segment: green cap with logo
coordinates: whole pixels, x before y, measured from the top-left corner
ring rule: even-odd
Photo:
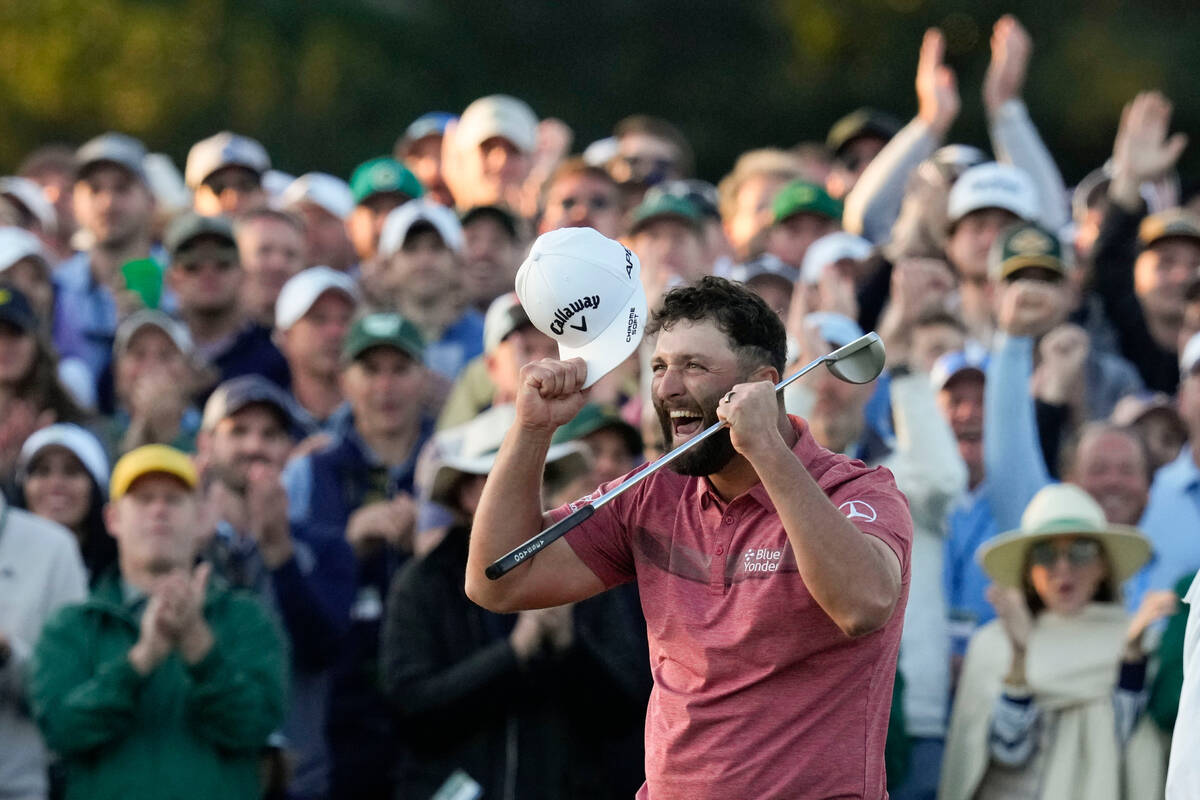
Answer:
[[[779,223],[790,217],[803,213],[813,214],[840,222],[842,215],[842,204],[831,197],[825,189],[817,184],[802,180],[795,180],[784,186],[775,197],[772,207],[774,223]]]
[[[552,444],[559,444],[581,439],[601,430],[612,430],[620,436],[632,456],[637,456],[643,452],[643,442],[640,433],[629,423],[622,418],[616,409],[593,403],[589,403],[584,405],[576,417],[558,429],[552,439]]]
[[[688,199],[663,193],[643,202],[633,210],[631,235],[639,232],[645,227],[655,221],[666,218],[678,220],[697,230],[701,229],[702,219],[699,209]]]
[[[1200,217],[1182,208],[1171,208],[1145,217],[1139,228],[1139,240],[1143,247],[1149,247],[1163,239],[1178,238],[1200,241]]]
[[[378,312],[361,317],[352,326],[346,337],[342,355],[344,364],[355,360],[368,350],[377,347],[389,347],[400,351],[410,356],[419,363],[424,361],[424,344],[421,334],[411,322],[398,314],[390,312]]]
[[[384,193],[400,193],[412,200],[423,196],[425,190],[413,173],[400,162],[392,158],[384,156],[364,162],[355,169],[350,180],[350,186],[356,203],[360,204],[374,195]]]
[[[1063,259],[1061,243],[1055,234],[1034,223],[1020,223],[1009,228],[998,236],[989,255],[989,271],[992,281],[1003,281],[1014,277],[1019,271],[1030,268],[1039,268],[1048,270],[1059,276],[1066,276],[1067,268]]]

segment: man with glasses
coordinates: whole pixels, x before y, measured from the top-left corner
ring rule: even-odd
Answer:
[[[250,320],[242,309],[239,299],[245,276],[239,257],[232,227],[225,217],[205,217],[192,212],[187,212],[174,219],[163,238],[171,260],[166,280],[179,299],[179,315],[188,329],[199,357],[217,371],[218,383],[243,374],[258,374],[284,388],[290,383],[286,361],[272,342],[270,330]]]
[[[161,252],[152,246],[151,233],[154,204],[142,163],[147,152],[141,142],[119,133],[106,133],[85,143],[76,153],[79,165],[73,193],[77,219],[92,245],[63,262],[55,272],[58,308],[54,324],[53,340],[60,356],[79,356],[98,379],[110,360],[118,316],[118,297],[126,286],[120,269],[124,263],[153,256],[162,261]]]
[[[616,239],[623,231],[620,190],[615,180],[602,168],[590,165],[580,158],[573,158],[564,162],[554,174],[544,189],[541,216],[538,227],[539,234],[566,227],[590,227],[610,238]]]
[[[266,205],[267,197],[262,185],[262,176],[272,165],[264,147],[254,139],[225,131],[196,143],[189,152],[185,170],[185,181],[194,194],[194,208],[197,213],[207,216],[225,215],[234,216]]]

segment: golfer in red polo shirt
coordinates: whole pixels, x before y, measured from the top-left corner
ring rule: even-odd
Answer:
[[[653,358],[653,400],[668,444],[675,447],[721,418],[730,426],[601,508],[590,519],[496,582],[484,578],[486,564],[571,512],[572,505],[542,514],[539,481],[551,435],[584,405],[585,362],[543,360],[524,367],[515,424],[506,438],[484,490],[472,531],[466,588],[473,601],[499,612],[576,602],[620,583],[637,580],[648,628],[654,685],[646,725],[646,781],[637,798],[742,800],[746,798],[885,798],[884,743],[908,586],[912,525],[906,501],[888,472],[825,450],[815,442],[804,420],[787,415],[773,388],[785,366],[785,331],[775,314],[756,296],[735,283],[705,277],[698,284],[670,291],[647,329],[658,335]]]

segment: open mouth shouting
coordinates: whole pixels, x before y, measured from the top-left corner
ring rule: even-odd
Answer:
[[[669,413],[670,425],[673,441],[677,444],[700,432],[704,426],[704,416],[699,410],[687,409],[671,409]]]

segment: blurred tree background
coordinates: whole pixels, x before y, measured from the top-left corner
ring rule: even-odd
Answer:
[[[717,180],[743,149],[823,138],[834,119],[860,105],[874,105],[908,119],[915,111],[913,76],[922,30],[937,25],[948,35],[948,60],[957,71],[964,109],[951,138],[987,147],[979,87],[988,60],[991,25],[1003,12],[1016,13],[1035,38],[1035,54],[1026,90],[1026,102],[1070,183],[1107,158],[1121,106],[1140,88],[1160,87],[1176,102],[1175,128],[1193,130],[1200,118],[1193,76],[1200,73],[1200,16],[1181,14],[1177,3],[1061,0],[957,1],[943,0],[511,0],[502,3],[466,0],[0,0],[0,171],[9,172],[32,147],[52,141],[76,144],[106,129],[126,130],[182,163],[190,143],[223,128],[261,138],[280,169],[295,173],[316,168],[344,175],[359,161],[386,152],[411,119],[429,110],[460,111],[473,98],[500,90],[526,99],[541,116],[558,116],[575,128],[577,150],[609,132],[614,121],[635,111],[657,114],[678,123],[694,143],[701,176]],[[1194,145],[1182,164],[1186,173],[1200,173],[1200,148]]]

